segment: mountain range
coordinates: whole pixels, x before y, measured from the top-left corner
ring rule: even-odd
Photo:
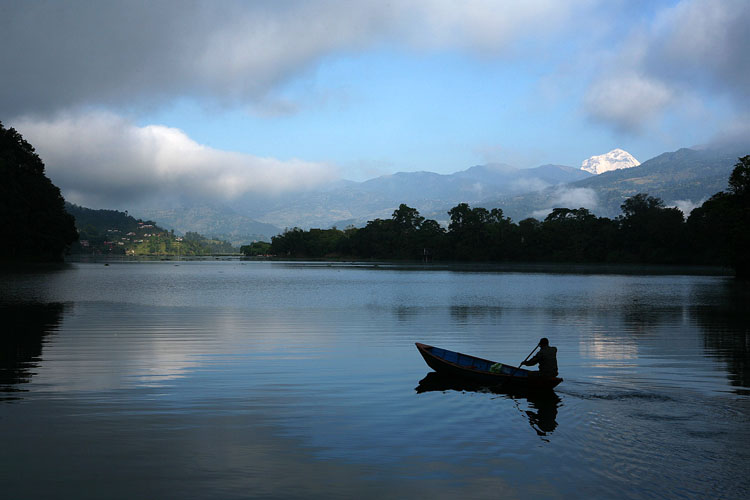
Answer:
[[[585,207],[597,215],[612,218],[620,215],[622,203],[628,198],[639,193],[645,193],[662,199],[667,206],[678,206],[687,216],[692,208],[700,205],[712,195],[727,188],[728,178],[739,157],[748,154],[750,148],[725,147],[723,148],[697,149],[682,148],[674,152],[663,153],[635,167],[615,170],[561,186],[515,196],[500,196],[484,201],[485,205],[502,207],[506,215],[518,221],[528,217],[543,217],[555,207],[576,208]]]
[[[194,231],[239,244],[261,239],[269,240],[270,236],[282,232],[282,228],[339,227],[360,226],[376,218],[390,218],[393,212],[402,202],[423,212],[430,212],[463,202],[475,203],[500,194],[520,194],[591,177],[590,173],[572,167],[560,165],[544,165],[536,168],[522,169],[503,164],[478,165],[452,174],[439,174],[431,172],[402,172],[379,177],[362,182],[340,181],[318,190],[288,195],[246,197],[224,206],[196,206],[167,209],[133,210],[140,217],[152,219],[179,232]]]
[[[499,207],[515,221],[530,217],[542,218],[555,207],[587,208],[598,216],[615,217],[620,214],[620,206],[626,198],[642,192],[662,198],[667,205],[680,207],[687,212],[715,193],[726,188],[729,175],[738,157],[750,153],[750,147],[728,147],[684,149],[663,154],[635,166],[626,157],[615,150],[609,154],[623,158],[629,166],[595,175],[582,169],[561,165],[544,165],[536,168],[522,169],[504,164],[479,165],[448,175],[424,171],[395,173],[360,182],[340,181],[316,190],[290,195],[245,197],[223,206],[192,206],[175,209],[139,210],[137,216],[154,220],[179,232],[193,231],[239,244],[268,239],[286,228],[337,227],[360,226],[376,218],[389,218],[399,204],[404,203],[419,210],[422,215],[445,224],[448,220],[447,211],[458,203],[464,202],[489,209]]]

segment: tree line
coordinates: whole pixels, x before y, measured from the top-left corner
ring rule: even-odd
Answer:
[[[728,189],[712,196],[686,218],[679,209],[666,206],[661,199],[640,193],[625,200],[621,206],[622,214],[614,219],[596,216],[587,209],[554,208],[544,220],[528,218],[515,223],[498,208],[488,209],[460,203],[448,211],[450,221],[447,228],[420,215],[417,209],[401,204],[388,219],[373,219],[361,228],[303,230],[295,227],[273,237],[270,243],[260,242],[241,248],[246,255],[270,254],[279,257],[304,258],[342,258],[474,261],[677,264],[688,265],[720,265],[733,267],[738,276],[748,277],[750,270],[748,261],[750,230],[750,155],[739,159],[729,179]]]
[[[80,239],[71,245],[69,252],[73,254],[118,255],[168,255],[199,256],[236,253],[237,249],[228,242],[207,238],[196,232],[186,232],[182,238],[176,236],[173,229],[168,231],[150,220],[137,219],[125,212],[103,209],[91,209],[66,202],[65,208],[74,218]]]
[[[51,261],[62,260],[65,251],[78,237],[73,218],[65,210],[65,202],[60,191],[45,174],[43,162],[32,146],[13,128],[6,129],[0,121],[0,195],[0,225],[3,229],[3,243],[0,247],[0,260],[34,260]]]

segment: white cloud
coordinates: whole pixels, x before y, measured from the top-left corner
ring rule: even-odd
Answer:
[[[555,189],[552,199],[554,207],[573,208],[573,209],[583,207],[592,210],[598,206],[598,197],[595,190],[588,188],[570,188],[562,186]]]
[[[533,212],[532,216],[539,219],[545,218],[555,208],[564,208],[577,209],[582,207],[594,211],[598,206],[598,197],[595,191],[589,188],[571,188],[563,186],[558,186],[553,191],[550,197],[551,205],[549,208],[540,209]]]
[[[520,39],[544,39],[567,26],[579,11],[587,9],[594,1],[529,0],[523,2],[490,0],[469,0],[458,4],[452,0],[423,0],[421,1],[399,3],[397,19],[401,30],[401,37],[415,46],[428,48],[445,47],[460,47],[492,53],[505,50]]]
[[[615,76],[597,81],[589,90],[584,103],[588,114],[595,119],[615,124],[619,128],[631,131],[638,130],[643,124],[658,116],[673,99],[673,90],[668,87],[660,81],[640,75],[630,75],[626,76]]]
[[[551,213],[553,209],[551,208],[545,208],[547,209],[542,209],[536,210],[531,213],[531,216],[537,219],[543,220],[544,219]]]
[[[679,209],[683,213],[684,217],[688,217],[692,211],[696,208],[701,206],[705,201],[704,199],[698,202],[694,202],[691,200],[676,200],[673,202],[675,207]]]
[[[710,144],[718,146],[727,146],[738,145],[742,147],[747,147],[750,140],[750,112],[739,113],[732,119],[724,123],[722,128],[718,130],[710,140]]]
[[[686,0],[665,11],[655,19],[650,39],[649,51],[645,54],[645,66],[654,74],[664,78],[693,84],[710,85],[739,95],[750,96],[750,61],[747,56],[747,49],[750,44],[750,34],[747,29],[750,18],[750,4],[745,0]]]
[[[6,118],[32,112],[50,112],[82,105],[148,105],[183,96],[213,99],[221,103],[263,103],[267,98],[274,102],[273,90],[314,67],[326,56],[362,51],[385,43],[422,50],[454,48],[497,54],[502,53],[519,40],[550,40],[557,31],[570,28],[568,21],[594,2],[570,0],[468,0],[459,4],[448,0],[424,0],[387,4],[374,0],[351,2],[321,1],[249,2],[233,1],[190,3],[166,0],[154,3],[107,2],[91,1],[53,3],[8,2],[0,19],[0,67],[4,68],[0,85],[0,114]]]
[[[619,129],[638,131],[655,122],[667,111],[679,113],[695,108],[695,103],[703,101],[703,95],[724,95],[740,113],[746,112],[750,104],[750,61],[746,51],[750,44],[750,3],[745,0],[684,0],[660,11],[648,26],[635,26],[619,47],[604,58],[598,69],[599,75],[592,81],[583,102],[585,110],[592,118],[609,123]]]
[[[541,191],[546,188],[550,186],[550,184],[542,179],[536,178],[524,178],[513,181],[511,185],[512,190],[516,192],[532,192]]]
[[[117,115],[99,112],[73,115],[62,115],[50,120],[27,118],[16,120],[12,124],[36,149],[45,164],[48,175],[61,189],[69,201],[92,207],[111,207],[158,199],[199,199],[213,201],[230,200],[246,194],[259,193],[268,194],[308,189],[337,178],[338,172],[332,166],[293,159],[286,161],[214,149],[197,143],[180,130],[159,125],[139,127]]]

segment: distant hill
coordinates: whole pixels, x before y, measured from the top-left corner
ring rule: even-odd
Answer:
[[[156,231],[166,231],[164,228],[158,227],[154,221],[148,220],[137,219],[129,215],[127,211],[123,212],[115,210],[101,209],[92,209],[65,202],[65,210],[75,218],[76,226],[79,230],[89,227],[97,228],[105,230],[115,228],[121,231],[128,232],[137,230],[145,224],[156,227]]]
[[[525,194],[491,198],[480,202],[481,206],[503,208],[505,214],[517,221],[530,216],[540,217],[553,208],[587,208],[599,216],[615,217],[621,213],[620,206],[624,200],[638,193],[645,193],[663,199],[667,206],[689,207],[699,205],[713,194],[726,189],[728,178],[738,158],[748,153],[748,149],[728,148],[699,150],[684,148],[674,152],[664,153],[635,167],[607,172],[565,185]]]
[[[402,172],[384,176],[362,182],[341,182],[324,189],[290,196],[259,198],[240,200],[236,205],[237,212],[252,214],[253,218],[282,227],[323,228],[334,226],[361,225],[376,218],[390,218],[392,213],[402,202],[422,212],[429,212],[462,202],[473,202],[504,194],[523,193],[590,177],[593,175],[576,168],[559,165],[546,165],[530,169],[521,169],[502,164],[476,165],[466,170],[447,175],[430,172]]]
[[[138,210],[137,216],[154,220],[181,233],[192,231],[231,242],[238,247],[256,241],[268,241],[285,228],[345,228],[351,225],[360,227],[375,218],[387,219],[402,202],[416,209],[425,217],[447,224],[449,209],[463,202],[487,208],[500,208],[516,222],[531,216],[543,218],[554,208],[587,208],[599,216],[614,217],[620,215],[620,206],[625,199],[641,192],[664,199],[667,205],[679,207],[686,211],[727,186],[727,179],[738,157],[747,154],[750,149],[724,147],[720,149],[684,149],[660,155],[634,167],[594,175],[581,169],[562,165],[546,165],[523,170],[506,164],[479,165],[448,175],[425,171],[397,173],[359,182],[341,180],[316,190],[288,195],[256,195],[238,199],[225,206],[197,206],[178,209]]]
[[[151,220],[136,219],[126,212],[102,209],[91,209],[65,202],[65,210],[75,218],[76,227],[80,235],[79,241],[71,247],[71,253],[76,254],[148,255],[181,255],[186,256],[234,253],[239,252],[229,242],[210,239],[194,232],[188,232],[182,237],[161,227]]]
[[[270,241],[271,237],[282,232],[282,229],[272,224],[264,223],[222,207],[196,206],[188,208],[166,209],[144,209],[135,211],[139,216],[155,219],[161,224],[174,229],[181,234],[188,232],[197,232],[215,239],[226,240],[236,246],[248,244],[254,241]]]

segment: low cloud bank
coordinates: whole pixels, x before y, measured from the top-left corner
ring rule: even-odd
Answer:
[[[215,149],[197,143],[180,130],[159,125],[138,126],[123,118],[106,112],[60,116],[46,121],[27,117],[11,123],[35,148],[45,164],[48,176],[60,187],[65,197],[71,202],[95,208],[125,208],[149,202],[171,200],[215,202],[228,201],[247,194],[275,194],[310,189],[337,178],[339,173],[333,166],[294,159],[286,161]]]
[[[675,207],[679,209],[683,214],[685,218],[689,217],[692,211],[696,208],[701,206],[705,201],[704,199],[698,202],[694,202],[691,200],[676,200],[673,202]]]
[[[599,206],[597,193],[593,189],[587,188],[571,188],[560,186],[554,190],[551,196],[551,207],[542,209],[532,212],[532,216],[539,219],[544,219],[555,208],[564,208],[575,209],[583,207],[593,211]]]

